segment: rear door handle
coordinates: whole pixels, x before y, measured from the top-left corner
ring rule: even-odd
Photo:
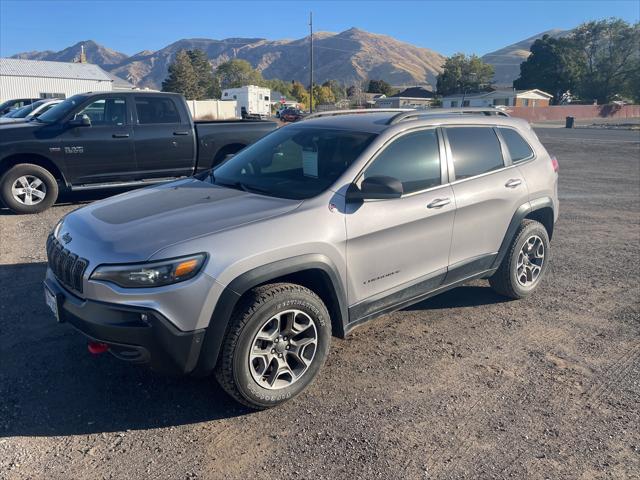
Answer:
[[[427,205],[427,208],[440,208],[450,203],[452,201],[448,198],[445,198],[441,199],[436,199]]]
[[[114,133],[112,136],[112,138],[129,138],[130,135],[127,133]]]
[[[521,179],[511,179],[506,182],[505,187],[510,188],[514,188],[520,185],[521,185],[522,181]]]
[[[173,134],[175,136],[185,136],[190,134],[190,132],[188,131],[174,131]]]

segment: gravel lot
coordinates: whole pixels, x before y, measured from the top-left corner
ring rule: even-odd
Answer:
[[[486,282],[476,282],[365,325],[346,340],[335,339],[327,365],[313,386],[294,401],[269,411],[254,413],[235,405],[211,379],[169,379],[126,365],[107,355],[89,356],[84,338],[68,326],[56,324],[44,304],[41,282],[45,269],[44,238],[60,217],[93,198],[78,196],[37,216],[16,216],[0,209],[0,479],[142,478],[251,478],[378,479],[543,478],[564,479],[639,478],[640,458],[640,134],[634,131],[538,129],[539,137],[560,160],[561,213],[552,244],[552,269],[538,293],[525,301],[506,301],[492,293]]]

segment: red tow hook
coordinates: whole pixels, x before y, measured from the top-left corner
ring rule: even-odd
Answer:
[[[96,355],[102,354],[103,353],[109,350],[109,346],[107,344],[99,342],[93,341],[89,341],[88,344],[88,350],[91,354]]]

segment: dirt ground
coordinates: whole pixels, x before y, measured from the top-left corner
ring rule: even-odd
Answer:
[[[553,258],[549,275],[533,298],[510,302],[492,293],[485,281],[478,281],[367,324],[345,340],[335,339],[327,365],[309,391],[277,409],[256,413],[235,405],[211,379],[167,378],[121,363],[109,355],[91,357],[82,336],[66,325],[57,325],[44,304],[41,282],[45,271],[45,237],[61,216],[93,198],[76,197],[37,216],[17,216],[0,209],[0,479],[150,478],[189,479],[299,478],[304,479],[436,479],[489,478],[579,479],[640,478],[640,134],[634,131],[538,129],[539,137],[560,161],[561,216],[552,242]]]

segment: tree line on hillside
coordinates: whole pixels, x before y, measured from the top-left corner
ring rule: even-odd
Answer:
[[[640,23],[632,25],[618,18],[584,23],[567,36],[556,39],[547,35],[532,44],[529,57],[520,66],[520,77],[513,82],[514,89],[540,89],[553,95],[557,104],[568,90],[577,98],[587,102],[605,103],[620,98],[630,98],[640,103]],[[347,87],[336,80],[330,80],[314,86],[311,93],[308,87],[297,81],[288,82],[281,79],[264,79],[261,73],[245,60],[233,59],[218,65],[214,70],[205,53],[200,50],[179,51],[168,69],[168,76],[162,85],[163,91],[179,92],[189,99],[220,98],[222,90],[247,85],[259,85],[278,92],[288,99],[293,99],[307,107],[312,96],[314,105],[335,103],[346,98],[360,97],[363,92],[390,95],[397,93],[389,83],[378,78]],[[457,53],[446,59],[442,71],[437,77],[437,94],[441,96],[474,93],[493,90],[492,80],[494,73],[493,66],[485,63],[478,56]]]

